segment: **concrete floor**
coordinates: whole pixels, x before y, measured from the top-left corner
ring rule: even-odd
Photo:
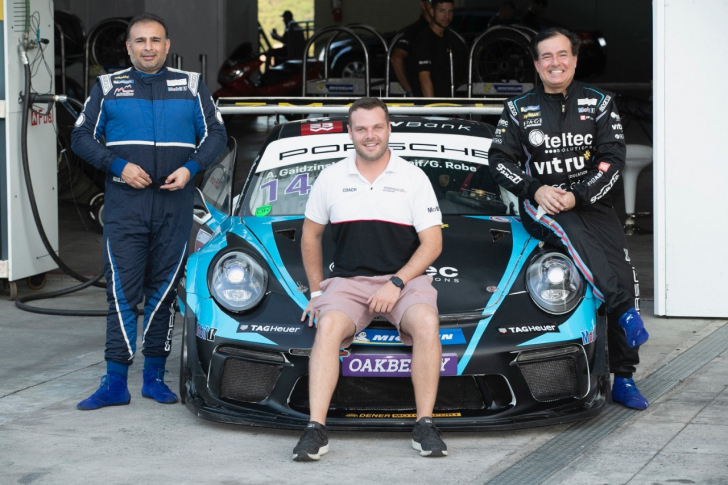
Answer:
[[[218,483],[229,484],[306,483],[485,483],[525,462],[542,447],[574,426],[564,425],[508,432],[446,433],[450,457],[438,460],[422,459],[411,449],[407,433],[331,432],[331,452],[318,464],[293,463],[289,457],[300,433],[212,423],[196,418],[182,404],[162,405],[141,397],[141,361],[132,367],[129,380],[132,404],[90,412],[76,411],[75,404],[95,390],[105,370],[103,355],[105,323],[104,318],[50,317],[22,312],[4,298],[0,302],[0,483]],[[728,347],[669,392],[651,403],[649,410],[631,413],[622,425],[573,456],[572,460],[545,481],[550,484],[666,484],[679,483],[728,484]],[[655,318],[652,306],[652,236],[644,235],[629,237],[630,250],[642,281],[643,313],[652,338],[641,349],[642,362],[635,377],[638,383],[723,327],[726,320]],[[63,255],[76,270],[90,275],[100,268],[100,234],[83,228],[73,206],[61,208],[61,244]],[[55,307],[104,309],[104,290],[92,289],[47,303]],[[266,131],[266,121],[235,120],[228,129],[259,140]],[[180,331],[178,319],[166,381],[177,390]],[[643,172],[637,210],[649,210],[651,198]],[[66,276],[51,275],[46,291],[73,285]],[[252,159],[257,148],[241,148],[242,167]],[[596,432],[599,420],[587,421],[584,433]],[[20,294],[31,292],[21,283]]]

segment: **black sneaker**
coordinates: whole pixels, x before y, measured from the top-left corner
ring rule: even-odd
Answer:
[[[307,426],[302,436],[293,451],[293,461],[318,461],[322,455],[326,454],[329,450],[328,439],[325,426],[316,422],[310,422]]]
[[[416,422],[413,431],[412,447],[419,452],[421,456],[428,457],[440,457],[448,455],[447,447],[442,439],[440,431],[436,427],[431,418],[423,418]]]

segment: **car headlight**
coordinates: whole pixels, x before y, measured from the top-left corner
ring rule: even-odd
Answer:
[[[243,312],[256,306],[263,298],[267,289],[268,273],[249,255],[240,251],[231,251],[219,258],[210,275],[209,286],[211,295],[223,307],[234,312]]]
[[[582,277],[572,261],[562,253],[549,252],[538,255],[531,263],[526,274],[526,286],[529,293],[536,305],[546,312],[558,315],[568,313],[576,307],[583,294],[584,286]]]

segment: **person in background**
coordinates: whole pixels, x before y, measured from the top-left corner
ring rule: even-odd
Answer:
[[[392,68],[397,79],[408,97],[414,96],[415,92],[421,92],[419,85],[419,80],[416,63],[414,56],[410,56],[414,46],[414,42],[418,35],[425,29],[429,28],[431,22],[429,0],[418,0],[419,6],[421,10],[421,15],[417,21],[409,25],[400,31],[402,34],[394,45],[391,57],[391,62]]]
[[[420,97],[453,97],[452,87],[456,87],[464,78],[467,54],[466,47],[457,36],[448,28],[453,20],[454,0],[432,0],[430,8],[431,22],[428,28],[423,30],[416,38],[413,53],[417,64],[419,84],[419,91],[414,93]]]

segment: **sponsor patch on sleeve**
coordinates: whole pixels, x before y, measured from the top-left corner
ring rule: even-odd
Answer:
[[[606,173],[609,169],[610,168],[610,164],[606,162],[601,162],[598,167],[599,170]]]
[[[301,136],[312,135],[328,133],[339,133],[343,132],[343,122],[338,121],[336,122],[310,123],[301,125]]]

